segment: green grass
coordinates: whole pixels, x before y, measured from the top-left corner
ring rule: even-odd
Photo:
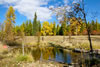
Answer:
[[[33,61],[32,57],[28,55],[24,55],[24,56],[21,54],[17,55],[15,58],[17,59],[15,60],[19,62],[22,61],[26,61],[30,62]]]

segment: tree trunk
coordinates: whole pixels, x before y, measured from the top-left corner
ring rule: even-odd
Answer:
[[[25,55],[24,48],[24,44],[25,40],[23,35],[22,42],[22,49],[23,57]]]
[[[71,31],[69,34],[69,41],[71,44]]]
[[[88,39],[90,44],[90,52],[93,53],[92,43],[90,34],[90,30],[87,23],[86,16],[84,9],[84,0],[82,0],[83,9],[82,7],[83,11],[82,11],[84,19],[84,20],[86,24],[87,31],[88,35]]]
[[[86,16],[84,12],[84,17],[86,25],[88,35],[88,39],[90,44],[90,52],[94,53],[93,52],[92,43],[90,34],[90,30],[87,23],[86,18]]]
[[[23,55],[24,57],[24,42],[22,45],[22,49]]]

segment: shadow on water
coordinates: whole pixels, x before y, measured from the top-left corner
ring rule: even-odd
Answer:
[[[33,57],[34,61],[43,60],[49,61],[47,60],[51,61],[55,61],[60,63],[72,65],[72,64],[77,65],[82,65],[83,64],[88,65],[85,63],[87,63],[90,61],[88,60],[85,61],[85,59],[91,59],[88,57],[90,57],[88,53],[82,53],[84,54],[78,53],[76,53],[68,50],[60,49],[53,47],[46,47],[44,48],[40,47],[42,48],[38,47],[29,47],[25,48],[25,54],[28,54],[29,56],[29,54]],[[18,52],[22,53],[22,49],[21,48],[17,48],[13,50],[13,53],[16,53],[16,51],[20,51]],[[93,63],[93,60],[92,61]]]

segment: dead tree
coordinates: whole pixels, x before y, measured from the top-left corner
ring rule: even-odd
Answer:
[[[74,9],[75,13],[74,11],[76,17],[78,14],[82,14],[79,16],[82,20],[83,18],[83,21],[86,25],[87,32],[88,36],[88,38],[90,45],[90,52],[94,53],[93,52],[92,42],[91,38],[90,29],[88,26],[88,23],[87,22],[85,10],[84,5],[85,7],[84,2],[84,0],[80,1],[78,2],[80,3],[74,3]]]

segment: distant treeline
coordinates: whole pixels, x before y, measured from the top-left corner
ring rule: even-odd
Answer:
[[[51,36],[62,35],[66,36],[64,35],[86,35],[87,33],[85,21],[84,23],[81,18],[72,17],[68,19],[65,14],[64,17],[62,21],[58,21],[61,23],[57,24],[55,23],[57,22],[52,22],[44,21],[43,23],[39,23],[41,22],[37,20],[37,14],[35,13],[33,21],[29,20],[28,20],[25,22],[24,22],[20,25],[15,26],[14,24],[18,22],[15,22],[16,16],[14,12],[15,12],[15,11],[12,6],[10,7],[9,8],[6,14],[6,18],[4,22],[5,23],[0,23],[0,37],[1,35],[0,39],[5,38],[5,39],[9,39],[13,40],[14,38],[14,36],[23,36],[21,37],[26,36],[33,36],[37,35],[41,36],[39,35],[44,36]],[[92,35],[99,35],[100,33],[100,23],[96,20],[97,21],[92,20],[91,22],[88,22],[87,26]]]
[[[24,30],[25,36],[29,36],[38,35],[39,32],[41,35],[42,36],[48,36],[63,35],[69,35],[69,33],[72,35],[87,35],[86,24],[82,22],[80,23],[82,24],[76,25],[73,21],[73,23],[69,25],[69,24],[66,23],[56,24],[56,22],[50,22],[46,21],[42,23],[39,23],[41,22],[36,20],[37,17],[35,13],[35,17],[33,21],[33,22],[30,20],[27,21],[22,23],[23,24],[19,26],[15,26],[15,29],[14,27],[16,34],[16,35],[20,35],[20,32],[23,26]],[[99,35],[100,33],[100,24],[97,20],[95,21],[92,20],[91,22],[88,22],[88,26],[91,32],[91,35]]]

